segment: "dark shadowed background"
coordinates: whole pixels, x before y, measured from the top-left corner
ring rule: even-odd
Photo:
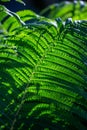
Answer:
[[[43,9],[49,5],[55,3],[59,3],[63,1],[66,1],[64,0],[22,0],[26,3],[25,7],[23,4],[19,4],[21,3],[14,1],[16,0],[12,0],[9,2],[0,2],[0,4],[2,4],[6,6],[6,7],[12,11],[16,12],[17,11],[24,9],[30,9],[36,12],[37,13],[38,13]],[[70,1],[74,1],[72,0],[67,0]]]

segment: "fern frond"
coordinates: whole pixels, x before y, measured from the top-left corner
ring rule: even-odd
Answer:
[[[3,30],[6,34],[6,32],[12,34],[13,30],[15,30],[22,25],[25,25],[25,22],[29,22],[30,19],[33,19],[38,17],[38,15],[36,15],[33,11],[27,10],[25,10],[17,12],[17,14],[9,10],[5,7],[1,5],[0,6],[0,21],[2,28],[3,26]]]
[[[61,20],[66,20],[68,18],[72,18],[74,20],[84,20],[82,19],[87,20],[86,15],[87,17],[87,3],[83,1],[74,1],[73,3],[71,2],[66,1],[64,2],[59,3],[61,4],[56,4],[48,6],[47,8],[41,11],[40,15],[44,15],[49,18],[54,19],[59,17],[63,19]]]
[[[8,34],[3,33],[0,37],[0,98],[0,128],[3,130],[7,129],[14,130],[12,129],[22,130],[26,129],[35,130],[47,129],[52,130],[85,130],[87,129],[86,125],[87,119],[87,32],[87,21],[81,20],[74,21],[74,22],[70,19],[63,21],[60,19],[53,20],[41,17],[36,15],[31,13],[31,17],[33,15],[32,21],[21,27],[17,23],[17,28],[13,25],[14,21],[11,17],[4,20],[1,18],[2,27],[8,31]],[[22,20],[26,23],[27,19],[28,20],[32,18],[28,16],[28,11],[24,11],[25,13],[20,12],[19,14]],[[34,19],[35,17],[38,17],[35,22]],[[9,24],[6,22],[10,20]]]

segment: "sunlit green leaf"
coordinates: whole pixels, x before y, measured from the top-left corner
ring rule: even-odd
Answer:
[[[66,20],[68,18],[72,18],[74,20],[81,20],[82,19],[87,20],[87,16],[86,18],[87,12],[87,2],[81,1],[74,1],[74,3],[67,1],[57,4],[54,4],[49,6],[45,9],[42,10],[40,14],[42,15],[46,15],[46,17],[54,19],[60,17],[64,20]]]
[[[3,130],[86,130],[87,128],[86,124],[87,120],[87,20],[73,20],[70,18],[63,20],[61,18],[57,18],[53,20],[40,16],[29,10],[20,11],[16,13],[5,10],[0,5],[0,67],[0,129]],[[20,21],[26,23],[21,26]],[[62,12],[60,7],[60,14],[63,14],[65,12]],[[8,12],[12,14],[13,15],[9,15]],[[69,8],[73,8],[70,5]],[[64,19],[66,17],[61,17]],[[76,13],[75,16],[76,19]]]

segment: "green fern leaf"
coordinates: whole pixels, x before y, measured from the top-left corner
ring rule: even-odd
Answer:
[[[25,130],[23,129],[30,130],[43,130],[47,129],[52,130],[87,130],[86,124],[87,120],[87,32],[87,21],[81,20],[83,21],[76,21],[72,22],[72,20],[68,19],[64,22],[60,19],[52,20],[41,17],[41,21],[39,15],[36,21],[32,20],[32,23],[28,23],[23,26],[18,26],[16,29],[15,26],[8,31],[8,34],[2,34],[0,41],[0,101],[0,126],[1,130],[9,129],[12,130]],[[25,23],[28,19],[27,12],[25,12],[25,15],[20,12],[20,16]],[[3,28],[4,26],[7,31],[9,27],[3,25],[7,24],[6,19],[2,25]],[[37,17],[37,15],[34,16]]]
[[[49,19],[50,18],[54,19],[60,17],[63,19],[61,20],[66,20],[68,18],[72,18],[74,20],[84,20],[82,19],[87,20],[86,15],[87,17],[87,3],[83,1],[74,1],[73,3],[71,2],[66,1],[64,2],[59,3],[61,4],[56,4],[48,6],[46,9],[42,10],[40,14],[42,15],[46,15]]]

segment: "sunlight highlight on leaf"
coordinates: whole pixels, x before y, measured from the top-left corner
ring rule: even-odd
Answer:
[[[24,1],[23,3],[23,0],[15,0],[18,2],[24,5],[25,6],[26,5]]]

